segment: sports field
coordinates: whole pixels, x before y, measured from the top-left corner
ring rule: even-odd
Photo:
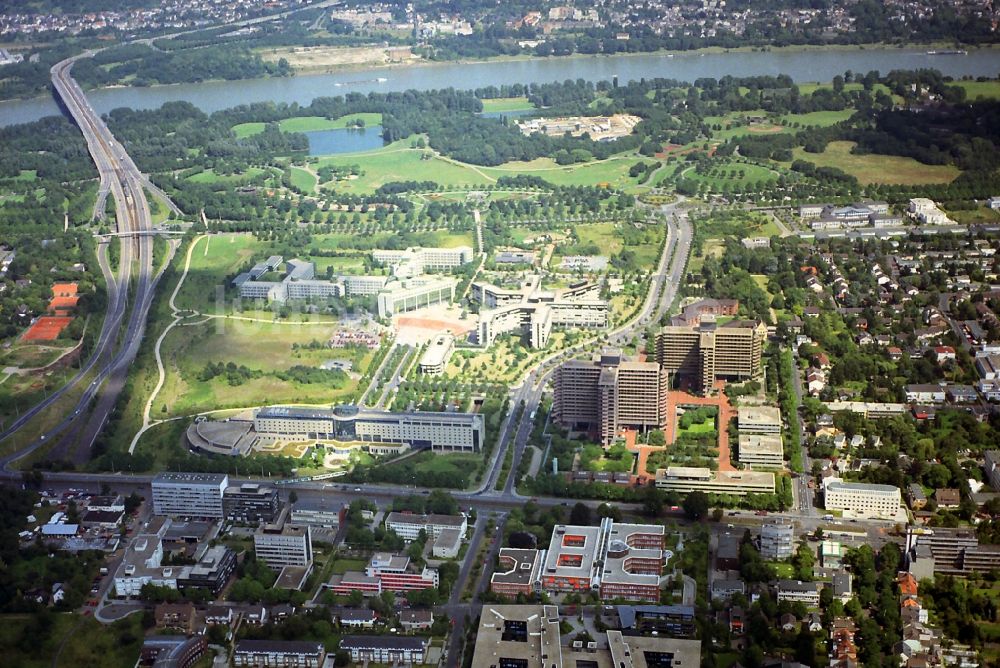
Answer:
[[[22,335],[22,341],[51,341],[56,339],[59,335],[72,321],[73,317],[57,316],[42,316]]]
[[[495,113],[527,110],[536,108],[526,97],[522,97],[496,98],[482,100],[484,113]]]
[[[862,185],[877,184],[890,184],[913,185],[951,183],[960,173],[960,169],[950,165],[925,165],[912,158],[872,154],[864,155],[851,154],[855,142],[843,141],[829,142],[825,151],[821,154],[807,153],[801,148],[795,148],[792,153],[796,159],[803,159],[820,166],[836,167],[856,177]]]

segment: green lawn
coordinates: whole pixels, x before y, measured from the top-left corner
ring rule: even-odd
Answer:
[[[793,152],[794,158],[808,161],[820,166],[835,167],[855,176],[862,185],[877,184],[890,184],[913,185],[951,183],[960,173],[960,169],[950,165],[924,165],[913,158],[872,154],[864,155],[855,155],[850,152],[855,143],[847,141],[830,142],[822,154],[808,153],[801,148],[795,148]]]
[[[829,126],[848,119],[853,114],[853,110],[843,110],[841,111],[819,111],[801,114],[788,114],[781,117],[781,120],[790,123],[798,123],[803,126]]]
[[[974,100],[980,97],[991,99],[1000,99],[1000,81],[993,80],[991,81],[959,81],[954,83],[953,86],[963,88],[966,92],[966,96],[967,100]]]
[[[13,179],[19,181],[27,181],[29,182],[37,180],[37,170],[20,170],[19,175]]]
[[[537,176],[555,185],[565,186],[606,184],[614,188],[630,188],[637,185],[639,179],[628,176],[629,169],[637,162],[644,162],[648,164],[652,161],[633,156],[618,156],[602,161],[595,161],[565,166],[558,165],[550,158],[542,158],[525,163],[519,162],[507,163],[497,167],[485,167],[480,170],[494,178],[507,175],[522,174]]]
[[[363,571],[367,565],[368,562],[363,560],[349,559],[336,559],[330,568],[330,572],[336,574],[343,574],[349,571]]]
[[[534,109],[534,106],[525,96],[517,97],[486,99],[482,100],[484,112],[502,112],[519,111],[529,109]]]
[[[244,172],[236,174],[219,174],[212,169],[208,169],[188,177],[187,180],[196,183],[228,183],[233,184],[248,181],[266,172],[265,168],[251,167]]]
[[[366,127],[381,125],[382,117],[380,113],[356,113],[333,119],[316,116],[292,117],[279,122],[279,129],[285,132],[306,132],[345,128],[350,123],[357,120],[362,120]],[[258,122],[237,124],[231,128],[238,138],[244,138],[264,131],[266,123]]]
[[[297,167],[290,167],[290,179],[292,186],[306,193],[314,193],[317,183],[317,179],[315,175],[307,170]]]
[[[710,170],[705,173],[699,174],[694,167],[690,167],[681,172],[681,177],[689,180],[707,184],[713,191],[721,191],[727,186],[731,188],[746,188],[758,184],[766,184],[777,180],[779,173],[765,166],[733,160],[718,160],[712,163]]]
[[[386,183],[397,181],[428,180],[447,186],[480,186],[494,182],[476,168],[449,161],[434,155],[432,151],[410,148],[410,140],[406,139],[372,151],[350,154],[342,154],[320,158],[315,166],[317,170],[327,165],[346,167],[357,164],[363,173],[356,179],[341,181],[323,186],[324,190],[348,194],[369,194]]]
[[[617,232],[615,223],[593,223],[576,225],[575,230],[580,239],[581,244],[593,243],[601,250],[601,254],[610,256],[620,251],[623,246],[623,241]]]

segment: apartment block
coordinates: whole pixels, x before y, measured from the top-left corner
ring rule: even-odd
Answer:
[[[439,583],[438,570],[426,567],[418,568],[411,562],[408,556],[388,553],[376,553],[371,557],[364,572],[356,571],[349,571],[343,574],[334,574],[324,586],[335,594],[348,595],[353,591],[359,591],[367,596],[380,594],[385,591],[399,592],[432,588],[437,587]]]
[[[326,654],[323,643],[312,641],[245,640],[237,641],[232,655],[233,665],[239,668],[320,668],[324,665]]]
[[[663,328],[656,337],[656,360],[668,373],[684,375],[699,383],[702,388],[710,388],[716,380],[745,380],[759,377],[762,373],[761,357],[767,336],[767,327],[761,322],[735,320],[719,325],[715,316],[711,314],[700,315],[698,325],[675,324]]]
[[[859,517],[894,519],[898,513],[902,499],[899,488],[889,485],[844,482],[837,478],[828,478],[824,485],[824,508],[829,509],[847,511]]]
[[[165,472],[157,475],[152,482],[153,514],[172,516],[224,518],[223,497],[224,491],[228,485],[228,476],[224,474],[196,473],[181,473]]]
[[[425,637],[410,636],[362,635],[349,635],[343,637],[340,642],[340,649],[350,653],[352,662],[356,665],[365,665],[369,663],[410,666],[424,663],[426,653],[429,647],[429,639]]]
[[[255,415],[254,426],[258,434],[284,437],[377,443],[397,443],[444,452],[476,452],[481,449],[485,436],[484,418],[481,414],[437,412],[396,412],[362,409],[352,406],[341,406],[331,409],[314,409],[281,406],[259,409]]]
[[[605,445],[609,445],[622,428],[645,430],[660,428],[666,423],[668,376],[655,362],[628,361],[622,358],[620,351],[610,350],[590,362],[575,360],[564,363],[555,371],[553,417],[559,424],[568,428],[597,432]]]
[[[770,560],[780,560],[790,558],[793,554],[795,549],[794,536],[794,528],[790,520],[782,518],[773,518],[766,521],[761,527],[760,542],[760,553],[763,558]]]

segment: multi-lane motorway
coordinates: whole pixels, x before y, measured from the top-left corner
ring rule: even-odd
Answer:
[[[146,179],[94,110],[69,72],[77,59],[92,55],[88,53],[59,62],[51,70],[53,85],[64,106],[83,133],[101,179],[102,188],[107,188],[115,202],[117,232],[124,235],[120,238],[121,250],[117,276],[109,266],[106,246],[99,249],[98,260],[108,285],[108,306],[105,319],[91,355],[76,375],[61,388],[23,414],[0,434],[0,440],[12,436],[34,417],[52,405],[83,382],[90,381],[72,410],[35,441],[0,460],[0,466],[6,469],[10,463],[59,438],[53,449],[53,457],[84,461],[89,457],[90,449],[105,423],[123,387],[128,370],[139,349],[157,278],[153,274],[152,238],[145,234],[152,228],[150,213],[144,190]],[[127,325],[121,331],[127,314]]]

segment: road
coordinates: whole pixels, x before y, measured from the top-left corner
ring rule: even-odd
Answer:
[[[804,422],[800,413],[798,422],[803,472],[796,477],[793,490],[796,503],[795,505],[801,515],[807,517],[814,517],[818,514],[815,509],[815,490],[808,485],[812,480],[811,468],[812,464],[808,451]],[[797,365],[798,353],[796,348],[793,352],[792,370],[793,390],[797,399],[797,405],[801,408],[803,399],[803,395],[801,374]]]
[[[108,285],[108,307],[104,323],[91,356],[76,375],[61,388],[25,413],[0,434],[0,439],[10,437],[29,421],[75,388],[93,371],[97,372],[72,411],[35,441],[0,460],[0,466],[6,470],[11,463],[52,442],[57,435],[66,432],[53,448],[52,458],[70,459],[78,463],[89,460],[91,448],[116,403],[141,342],[159,274],[153,275],[153,239],[141,233],[152,229],[151,218],[144,187],[147,181],[92,107],[70,73],[74,61],[92,55],[85,53],[58,63],[50,69],[55,92],[83,134],[101,179],[102,189],[106,186],[114,200],[116,209],[116,232],[128,234],[120,238],[121,248],[117,277],[110,269],[106,245],[98,254],[98,261]],[[119,330],[128,315],[124,332]],[[130,300],[129,293],[134,284],[134,294]]]

